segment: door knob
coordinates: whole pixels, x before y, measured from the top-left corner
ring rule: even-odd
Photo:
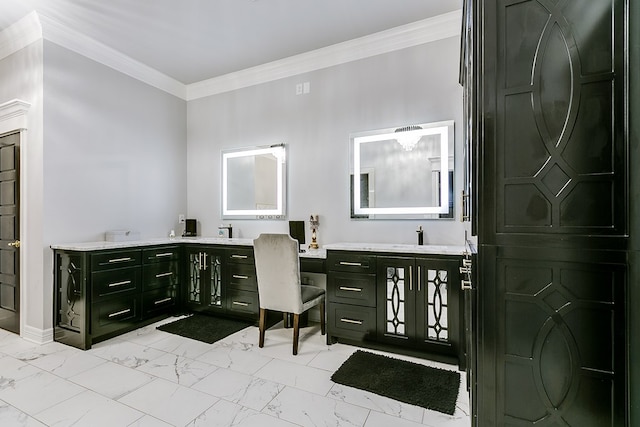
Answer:
[[[13,242],[8,243],[8,246],[12,246],[16,248],[19,248],[20,246],[20,240],[16,240]]]

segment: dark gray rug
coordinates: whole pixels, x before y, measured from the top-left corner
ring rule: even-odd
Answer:
[[[455,371],[444,370],[358,350],[332,375],[331,379],[337,383],[364,390],[410,404],[453,415],[457,399],[460,383],[460,374]]]
[[[169,323],[158,326],[157,329],[196,340],[211,344],[245,328],[254,325],[253,322],[210,316],[198,314],[194,314],[188,317]]]

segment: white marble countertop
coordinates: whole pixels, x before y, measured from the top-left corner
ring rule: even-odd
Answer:
[[[50,245],[52,249],[66,250],[71,251],[91,251],[100,250],[123,249],[133,247],[139,247],[159,245],[184,244],[208,244],[238,246],[253,246],[253,239],[241,238],[194,237],[182,237],[170,238],[160,238],[114,242],[108,241],[101,241],[74,243],[67,243]],[[326,258],[326,251],[323,247],[319,249],[306,249],[305,252],[300,253],[300,257],[322,259]]]
[[[449,245],[420,245],[402,244],[380,243],[336,243],[324,245],[323,249],[330,250],[361,251],[366,252],[386,252],[397,253],[418,254],[463,255],[465,251],[465,246]]]
[[[118,249],[159,245],[182,244],[207,244],[237,246],[253,246],[253,240],[244,238],[190,237],[182,237],[170,238],[159,238],[116,242],[102,241],[75,243],[67,243],[51,245],[52,249],[76,251],[88,251]],[[326,258],[326,250],[337,250],[371,252],[382,252],[416,254],[462,255],[465,251],[465,246],[447,245],[421,245],[378,243],[334,243],[325,245],[321,248],[316,250],[308,249],[301,253],[300,257],[321,259]]]

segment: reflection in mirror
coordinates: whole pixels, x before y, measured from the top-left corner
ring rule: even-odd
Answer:
[[[285,191],[286,157],[285,146],[281,144],[272,146],[247,148],[234,150],[226,150],[222,152],[222,218],[243,218],[254,217],[258,219],[284,219],[286,202]]]
[[[440,122],[351,134],[352,173],[351,178],[351,218],[372,219],[422,219],[453,218],[453,177],[454,155],[454,121]]]

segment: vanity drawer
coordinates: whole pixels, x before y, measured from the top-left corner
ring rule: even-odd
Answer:
[[[376,306],[376,275],[372,274],[361,274],[341,272],[331,272],[328,276],[327,287],[328,299],[332,302],[374,307]]]
[[[255,267],[254,265],[244,264],[228,264],[228,278],[227,282],[230,287],[243,290],[257,292],[257,281]]]
[[[164,246],[162,247],[157,247],[153,248],[143,249],[142,254],[143,261],[145,264],[150,263],[162,262],[171,261],[178,261],[180,258],[180,251],[179,247],[175,246]]]
[[[254,255],[253,248],[235,248],[231,249],[226,249],[226,258],[228,263],[232,263],[249,264],[254,265]]]
[[[92,335],[97,336],[134,326],[140,319],[139,311],[140,299],[136,294],[132,296],[121,298],[115,298],[98,303],[92,304],[91,326],[92,330]]]
[[[125,267],[136,266],[141,263],[141,250],[120,250],[118,251],[111,251],[96,253],[91,256],[91,261],[92,271],[98,271],[116,268],[121,268]]]
[[[143,289],[146,290],[159,288],[178,284],[179,280],[179,266],[177,261],[175,262],[161,262],[145,265],[143,267]]]
[[[168,287],[144,292],[143,297],[143,301],[142,316],[148,318],[173,310],[178,305],[178,297],[177,286],[170,286]]]
[[[345,304],[329,304],[329,308],[330,312],[328,317],[331,323],[329,325],[331,337],[340,337],[360,341],[375,341],[376,337],[376,309],[372,307],[364,307]]]
[[[375,256],[367,255],[358,253],[344,252],[337,252],[329,251],[327,257],[327,270],[332,271],[338,271],[358,273],[368,273],[375,274],[376,270],[376,260]]]
[[[94,302],[101,299],[118,295],[125,293],[135,292],[140,290],[140,278],[141,276],[139,267],[131,267],[129,268],[123,268],[92,273],[92,297]]]
[[[324,274],[326,273],[325,266],[325,259],[314,258],[308,257],[304,257],[300,256],[300,268],[301,272],[312,273],[319,273]]]
[[[257,315],[259,310],[259,301],[257,292],[252,292],[235,289],[229,289],[226,298],[228,302],[228,310],[233,313]]]

